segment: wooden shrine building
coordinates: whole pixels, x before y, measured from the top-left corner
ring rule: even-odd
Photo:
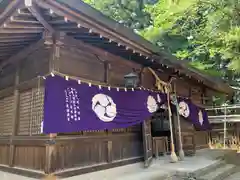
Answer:
[[[168,83],[171,77],[175,77],[175,83],[178,95],[189,98],[196,104],[202,107],[209,103],[212,95],[217,92],[232,94],[231,88],[223,82],[207,76],[190,67],[183,61],[178,61],[171,56],[161,52],[159,48],[120,24],[106,17],[102,14],[79,0],[1,0],[0,5],[0,169],[22,174],[35,176],[47,173],[55,173],[59,175],[66,176],[133,163],[152,156],[152,139],[150,123],[146,123],[144,132],[141,125],[122,129],[115,129],[111,131],[91,131],[75,132],[68,134],[41,134],[41,124],[43,117],[44,91],[44,77],[51,72],[55,72],[88,81],[106,85],[124,87],[125,83],[124,76],[134,71],[139,75],[139,86],[150,89],[156,89],[157,76],[164,82]],[[183,148],[186,154],[192,154],[197,149],[207,147],[208,139],[208,132],[195,130],[191,123],[182,118],[181,125]],[[158,115],[157,112],[153,118],[160,120],[164,119],[164,114]],[[173,122],[173,130],[177,135],[177,125]],[[164,140],[154,146],[163,146]],[[162,122],[161,128],[165,127]]]

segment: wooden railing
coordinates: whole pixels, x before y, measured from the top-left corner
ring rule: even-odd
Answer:
[[[56,173],[68,170],[71,168],[85,169],[90,166],[98,168],[97,167],[104,164],[107,166],[111,167],[113,163],[120,162],[125,160],[141,158],[143,156],[142,147],[142,141],[136,133],[129,133],[127,132],[123,134],[108,134],[100,136],[83,136],[79,135],[59,136],[51,140],[46,136],[12,136],[0,137],[0,166],[2,165],[12,167],[35,170],[41,173]],[[47,150],[50,145],[52,148],[53,152],[50,157]],[[15,146],[14,152],[11,151],[11,145]]]
[[[209,120],[212,123],[223,123],[224,121],[229,122],[240,122],[240,104],[235,104],[237,105],[228,105],[216,107],[207,108]]]
[[[233,105],[223,105],[223,106],[207,108],[209,120],[212,125],[211,137],[213,144],[217,144],[220,146],[222,143],[223,148],[226,148],[233,145],[239,146],[239,134],[240,114],[240,104],[237,104]]]

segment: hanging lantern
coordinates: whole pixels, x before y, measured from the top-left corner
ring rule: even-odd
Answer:
[[[125,87],[130,88],[136,88],[138,85],[139,79],[138,74],[134,73],[136,72],[132,72],[124,76],[125,82]]]

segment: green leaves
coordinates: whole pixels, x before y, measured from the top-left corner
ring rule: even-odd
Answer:
[[[190,65],[195,67],[204,73],[214,75],[218,75],[222,77],[226,76],[229,72],[233,71],[236,73],[240,73],[240,35],[239,31],[240,27],[240,1],[234,0],[226,1],[228,0],[191,0],[193,1],[180,0],[178,4],[172,4],[167,1],[160,1],[153,6],[147,6],[146,10],[150,13],[153,21],[153,27],[144,31],[142,34],[145,38],[159,45],[163,48],[179,58],[182,59],[188,60]],[[225,72],[219,74],[220,71]],[[156,29],[158,29],[158,34]]]
[[[145,11],[144,9],[145,5],[150,3],[150,4],[154,3],[154,1],[148,0],[84,0],[84,3],[85,2],[97,9],[107,16],[108,16],[122,24],[133,29],[143,29],[147,27],[151,24],[151,21],[150,14]]]
[[[170,0],[83,0],[85,1],[106,15],[127,26],[138,31],[138,33],[153,43],[159,46],[159,48],[174,55],[179,59],[189,61],[189,66],[194,67],[209,75],[222,77],[233,83],[234,79],[239,78],[240,74],[240,0],[180,0],[176,1]]]

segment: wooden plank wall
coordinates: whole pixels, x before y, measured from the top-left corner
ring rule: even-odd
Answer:
[[[45,135],[40,135],[40,126],[43,114],[44,83],[38,81],[37,76],[43,75],[51,70],[55,70],[67,74],[115,86],[124,86],[124,76],[132,71],[133,68],[141,72],[142,66],[134,62],[125,60],[102,51],[96,51],[90,48],[86,49],[82,44],[73,42],[73,44],[65,44],[60,47],[52,46],[52,48],[41,48],[35,51],[22,61],[19,67],[19,81],[20,85],[17,85],[17,91],[12,88],[5,97],[0,95],[0,132],[2,133],[0,139],[0,164],[51,172],[61,169],[76,167],[85,167],[92,165],[117,162],[124,159],[137,158],[143,156],[141,125],[125,129],[116,129],[112,131],[91,131],[79,132],[68,134],[59,134],[54,140],[55,145],[46,145],[50,137]],[[152,88],[155,82],[154,78],[150,72],[142,72],[142,84],[148,88]],[[185,95],[190,92],[188,86],[180,82],[179,87],[186,88],[178,91]],[[0,81],[3,82],[11,82],[10,84],[6,83],[0,83],[2,88],[8,87],[14,84],[14,78],[10,81]],[[4,76],[11,79],[16,70],[9,69],[10,75]],[[163,73],[159,75],[166,81],[169,76]],[[17,101],[18,106],[14,108],[13,103]],[[49,153],[52,146],[53,148],[53,154]],[[13,123],[17,122],[15,128],[13,128]],[[12,116],[16,113],[16,117]]]
[[[141,130],[141,126],[137,126],[125,129],[115,129],[111,131],[86,131],[78,133],[74,133],[77,138],[74,142],[70,141],[59,140],[67,136],[71,139],[73,134],[68,135],[64,134],[58,135],[57,145],[55,147],[55,156],[53,166],[55,170],[66,168],[79,167],[85,167],[105,163],[110,163],[130,158],[139,157],[143,156]],[[59,72],[77,77],[91,80],[97,82],[99,82],[114,86],[124,86],[124,76],[132,71],[133,67],[140,70],[141,66],[133,62],[129,61],[110,55],[107,56],[103,53],[97,53],[91,49],[85,50],[78,42],[78,46],[65,45],[60,48],[60,58],[54,62],[54,66]]]
[[[82,78],[93,80],[93,81],[97,81],[104,82],[104,73],[105,71],[104,67],[104,63],[100,60],[94,55],[90,53],[82,51],[80,48],[64,46],[65,47],[60,48],[60,58],[58,66],[59,71],[62,73]]]
[[[0,74],[1,78],[0,85],[0,90],[5,89],[14,85],[15,77],[15,70],[16,72],[15,68],[14,68],[10,66],[6,66],[8,67],[4,68],[4,70],[2,70]]]
[[[43,160],[46,160],[45,147],[45,141],[43,136],[38,141],[38,136],[34,135],[40,135],[40,131],[43,114],[43,104],[44,90],[42,84],[36,77],[47,73],[49,68],[49,63],[50,53],[49,49],[41,48],[30,54],[19,63],[18,68],[8,68],[2,72],[6,73],[1,77],[1,88],[8,88],[10,85],[12,88],[0,91],[0,135],[1,133],[0,142],[0,164],[2,164],[24,168],[28,168],[38,170],[44,170]],[[9,83],[5,83],[8,79]]]

